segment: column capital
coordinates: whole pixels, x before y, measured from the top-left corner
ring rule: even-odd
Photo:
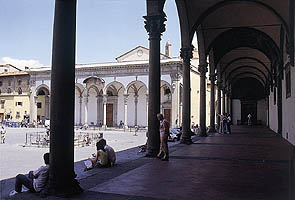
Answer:
[[[201,74],[202,75],[204,76],[208,71],[208,63],[206,62],[204,63],[199,65],[198,70]]]
[[[185,62],[190,61],[191,58],[192,60],[193,56],[193,50],[194,48],[192,44],[190,47],[185,47],[181,48],[180,52],[180,56],[183,60]]]
[[[166,28],[164,22],[166,21],[166,17],[162,15],[155,15],[153,16],[146,16],[142,17],[146,20],[144,21],[145,25],[144,26],[146,30],[149,34],[149,39],[160,39],[161,36],[164,31],[165,33]]]

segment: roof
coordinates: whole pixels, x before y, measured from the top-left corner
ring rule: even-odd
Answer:
[[[19,71],[23,71],[22,70],[10,64],[1,64],[0,67],[7,67],[8,66],[13,68]]]
[[[149,51],[149,48],[147,48],[143,46],[140,45],[134,48],[119,56],[115,58],[116,60],[126,55],[139,48],[142,48],[148,51]],[[164,54],[160,53],[160,55],[165,57],[168,58],[172,58]]]
[[[15,71],[17,72],[12,72],[0,73],[0,77],[11,76],[15,76],[28,75],[28,73],[23,71]]]

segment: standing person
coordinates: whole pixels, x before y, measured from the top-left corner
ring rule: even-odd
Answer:
[[[227,130],[228,126],[227,119],[227,114],[226,112],[223,116],[223,120],[222,118],[223,124],[223,133],[225,133],[225,134],[229,131]]]
[[[248,119],[248,126],[252,125],[251,124],[251,119],[252,115],[249,113],[247,117]]]
[[[29,176],[22,175],[24,174],[19,174],[16,176],[15,185],[15,190],[11,191],[9,195],[9,196],[13,196],[16,194],[21,192],[22,191],[22,187],[23,185],[27,188],[28,188],[30,192],[41,192],[45,187],[48,181],[49,175],[49,153],[45,153],[43,156],[45,166],[41,166],[40,168],[35,171],[30,171],[28,175]]]
[[[3,143],[4,145],[6,136],[6,131],[3,125],[0,130],[1,136],[1,143]]]
[[[157,114],[157,117],[160,122],[159,133],[160,131],[160,151],[158,155],[156,156],[159,158],[163,161],[169,161],[169,154],[168,145],[169,127],[169,122],[165,119],[164,118],[162,114]]]
[[[227,128],[228,134],[231,134],[231,127],[232,123],[231,116],[232,115],[228,114],[227,119]]]
[[[218,113],[219,120],[220,118],[219,123],[219,134],[223,134],[224,128],[223,120],[224,116],[219,114]]]

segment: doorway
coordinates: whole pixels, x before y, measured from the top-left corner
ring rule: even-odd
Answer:
[[[164,109],[164,118],[168,121],[170,126],[171,126],[171,109]]]
[[[251,114],[251,118],[252,124],[256,124],[257,122],[257,102],[255,101],[242,101],[241,104],[241,116],[242,124],[244,124],[246,125],[248,121],[248,114]]]
[[[106,107],[106,123],[107,127],[113,127],[113,104],[107,104]]]

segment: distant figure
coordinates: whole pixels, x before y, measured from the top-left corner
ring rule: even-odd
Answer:
[[[251,119],[252,115],[249,113],[247,117],[248,119],[248,126],[252,125],[251,124]]]
[[[23,185],[31,192],[41,192],[45,187],[48,181],[49,175],[49,153],[45,153],[43,156],[44,162],[45,162],[45,166],[41,166],[40,168],[35,171],[30,171],[28,175],[29,176],[22,175],[24,174],[19,174],[16,176],[15,185],[15,190],[11,191],[9,195],[9,196],[13,196],[16,194],[21,192],[22,191],[22,187]]]
[[[157,117],[160,122],[159,133],[160,131],[160,151],[158,155],[156,156],[159,158],[163,161],[169,161],[169,154],[168,145],[169,127],[169,122],[165,119],[164,118],[162,114],[157,114]]]
[[[134,136],[138,136],[137,135],[139,128],[137,124],[135,127],[135,128]]]
[[[223,122],[223,133],[227,134],[226,133],[228,132],[227,127],[228,129],[227,118],[227,114],[226,112],[223,116],[222,120]]]
[[[123,128],[124,126],[124,124],[122,120],[120,120],[119,127],[119,128]]]
[[[223,120],[224,116],[219,114],[217,114],[219,118],[219,132],[218,130],[219,134],[223,134],[224,132],[224,122],[223,124],[224,121]]]
[[[0,130],[1,138],[1,143],[3,143],[4,145],[6,136],[6,131],[3,125]]]
[[[227,133],[230,134],[231,134],[231,127],[232,123],[231,116],[229,113],[227,116]]]

